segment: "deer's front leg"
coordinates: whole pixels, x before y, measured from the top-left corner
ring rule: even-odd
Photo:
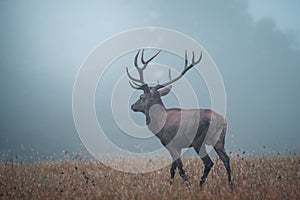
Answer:
[[[179,174],[184,181],[188,184],[190,184],[190,183],[187,177],[184,168],[183,170],[183,165],[180,157],[181,151],[182,150],[173,149],[169,149],[169,151],[171,155],[173,160],[170,171],[171,176],[170,183],[171,185],[174,181],[175,171],[178,166]]]
[[[184,168],[183,170],[183,166],[180,156],[177,160],[177,165],[179,172],[179,174],[184,181],[189,184],[190,184],[190,183],[187,177]]]
[[[177,160],[173,161],[170,169],[170,174],[171,176],[170,181],[170,185],[171,183],[171,186],[174,181],[175,171],[177,167],[177,162],[175,161]]]

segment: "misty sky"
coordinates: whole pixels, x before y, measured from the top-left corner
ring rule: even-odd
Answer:
[[[81,64],[94,47],[112,35],[134,28],[153,26],[174,29],[192,37],[206,49],[217,65],[222,75],[226,90],[228,131],[226,146],[229,150],[245,149],[249,151],[259,151],[264,145],[271,151],[300,151],[300,125],[299,121],[300,105],[299,80],[300,68],[300,36],[299,14],[300,5],[299,1],[260,1],[256,0],[246,1],[156,1],[92,1],[88,3],[79,1],[0,1],[0,89],[1,93],[0,104],[0,154],[15,154],[21,151],[37,151],[41,153],[61,153],[63,149],[74,153],[83,149],[75,128],[72,115],[72,91],[75,78]],[[101,111],[101,101],[96,107]],[[159,140],[153,140],[156,145],[160,145]],[[96,100],[102,100],[96,96]]]

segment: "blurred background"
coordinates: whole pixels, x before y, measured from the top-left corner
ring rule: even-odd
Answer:
[[[209,1],[200,0],[188,1],[106,1],[17,1],[0,1],[0,111],[0,151],[1,159],[41,159],[83,156],[87,153],[79,138],[74,125],[72,113],[72,91],[77,72],[90,51],[103,41],[111,36],[130,29],[151,26],[174,29],[192,37],[206,49],[217,65],[222,75],[227,95],[227,113],[228,129],[226,147],[229,151],[235,152],[244,151],[250,154],[259,154],[263,152],[273,154],[292,154],[300,152],[300,125],[299,121],[300,105],[299,80],[300,68],[300,23],[300,2],[296,0],[281,1],[277,0],[269,1],[250,0],[240,1],[236,0],[224,1],[213,0]],[[96,96],[98,110],[101,110],[101,98]],[[160,147],[160,142],[154,138],[151,143]],[[105,87],[99,88],[105,96]],[[206,107],[209,103],[203,105],[199,107]]]

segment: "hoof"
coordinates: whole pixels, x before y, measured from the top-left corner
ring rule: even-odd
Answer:
[[[174,179],[170,179],[170,185],[172,185],[174,181]]]
[[[199,186],[202,187],[206,180],[207,179],[201,179],[199,183]]]

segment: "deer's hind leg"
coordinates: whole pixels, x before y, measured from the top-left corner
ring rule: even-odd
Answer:
[[[202,176],[199,182],[199,185],[202,186],[205,182],[208,176],[211,169],[214,164],[210,157],[206,151],[205,146],[203,143],[200,148],[194,147],[195,150],[202,160],[204,164],[204,171]]]
[[[175,171],[177,167],[177,162],[175,161],[173,161],[170,169],[170,177],[171,175],[170,179],[170,183],[171,185],[174,181],[175,173]]]
[[[215,145],[214,148],[218,155],[222,161],[226,169],[228,179],[228,183],[231,190],[232,192],[233,190],[233,184],[231,178],[230,157],[229,159],[229,157],[226,153],[224,146],[225,144],[225,137],[227,128],[226,123],[224,127],[223,127],[221,135],[219,139]]]
[[[224,147],[224,143],[221,143],[217,142],[217,143],[214,147],[215,150],[222,161],[226,169],[228,179],[228,183],[231,190],[232,192],[233,188],[233,184],[231,179],[231,175],[230,160],[229,156],[227,155]]]

